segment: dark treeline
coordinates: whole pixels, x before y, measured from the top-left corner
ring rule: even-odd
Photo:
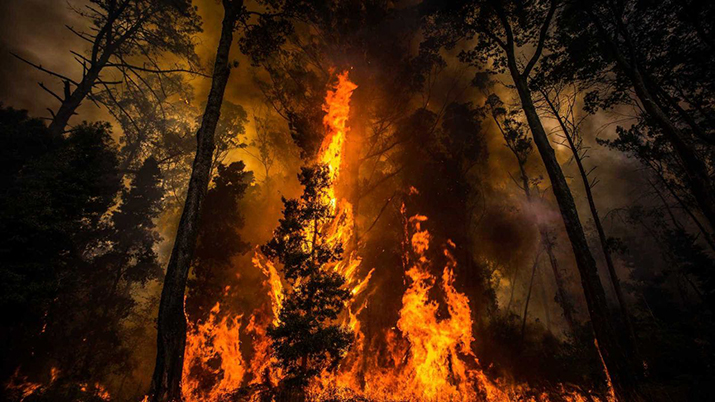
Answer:
[[[76,24],[66,26],[74,40],[61,44],[74,68],[56,69],[25,43],[10,43],[1,68],[32,68],[45,78],[37,88],[24,85],[0,90],[0,327],[2,399],[11,401],[180,400],[187,373],[208,393],[220,380],[221,357],[185,370],[186,332],[211,319],[234,318],[244,328],[263,324],[284,377],[277,388],[253,371],[227,398],[240,401],[253,391],[265,400],[306,399],[305,385],[324,370],[334,370],[352,344],[349,332],[333,323],[349,300],[367,301],[357,314],[367,350],[356,367],[363,383],[372,364],[390,365],[386,339],[396,325],[407,281],[403,267],[405,211],[425,215],[433,246],[427,252],[437,278],[451,258],[441,247],[454,251],[456,289],[469,297],[475,339],[472,346],[486,375],[552,395],[564,387],[603,396],[612,391],[618,401],[708,401],[714,379],[715,236],[715,4],[696,0],[636,0],[286,1],[91,0],[62,6]],[[353,206],[351,241],[330,245],[318,228],[335,218],[324,196],[332,176],[314,161],[324,137],[325,96],[345,70],[355,84],[338,191]],[[277,264],[288,290],[278,324],[272,324],[265,276],[251,260],[258,251]],[[321,268],[353,254],[361,257],[360,276],[372,271],[368,296],[349,294],[342,276]],[[254,353],[255,333],[240,332],[240,351],[247,362]],[[23,1],[11,6],[23,13]]]

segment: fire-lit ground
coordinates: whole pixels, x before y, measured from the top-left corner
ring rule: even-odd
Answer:
[[[353,296],[340,319],[341,325],[350,329],[354,338],[352,346],[335,371],[325,372],[312,381],[307,395],[314,400],[433,401],[546,401],[550,400],[573,401],[602,400],[587,392],[570,390],[563,386],[556,390],[540,391],[503,379],[488,377],[472,349],[472,344],[479,335],[474,333],[469,298],[455,288],[455,270],[457,263],[453,255],[455,244],[450,241],[443,245],[433,244],[433,238],[423,225],[430,218],[408,209],[403,202],[401,212],[403,217],[402,268],[406,285],[398,320],[383,336],[384,344],[378,348],[373,344],[367,345],[361,326],[360,313],[370,302],[373,267],[361,267],[361,259],[357,252],[346,247],[345,258],[330,267],[344,276]],[[245,314],[249,317],[247,327],[241,327],[242,316],[220,318],[221,304],[216,304],[208,320],[190,328],[185,356],[183,394],[187,401],[220,401],[239,395],[248,400],[260,400],[261,393],[278,386],[282,374],[273,364],[267,327],[276,321],[286,289],[279,270],[256,249],[253,262],[265,275],[264,287],[272,304]],[[332,221],[321,228],[331,242],[350,244],[354,219],[351,204],[337,192],[348,125],[351,95],[356,88],[346,72],[339,75],[336,87],[327,93],[324,108],[326,134],[315,162],[329,166],[333,183],[326,196],[335,213]],[[201,386],[194,371],[197,366],[219,379],[209,390]],[[249,357],[242,354],[238,338],[242,332],[250,335],[252,353]],[[447,263],[437,268],[427,253],[440,247]],[[410,188],[403,191],[406,198],[418,193],[420,189]],[[441,296],[437,302],[432,296],[435,292]],[[307,227],[306,233],[316,229]]]

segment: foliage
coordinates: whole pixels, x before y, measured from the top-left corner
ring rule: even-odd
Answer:
[[[266,256],[281,263],[283,275],[290,287],[279,314],[279,323],[268,330],[278,363],[285,371],[284,383],[289,387],[306,385],[307,381],[325,369],[335,368],[351,341],[350,333],[334,322],[350,297],[350,292],[344,288],[345,280],[338,272],[331,270],[329,265],[342,259],[343,245],[330,243],[322,230],[332,217],[332,207],[326,191],[331,185],[330,169],[324,165],[302,168],[299,179],[305,190],[299,199],[284,200],[284,213],[272,239],[261,248]]]
[[[219,301],[224,307],[222,313],[235,312],[234,308],[238,307],[236,300],[244,291],[240,286],[240,274],[232,263],[232,259],[248,250],[250,245],[243,241],[240,232],[244,225],[244,214],[240,203],[253,179],[252,172],[246,172],[244,162],[234,162],[229,165],[219,164],[216,175],[213,180],[214,184],[208,191],[203,203],[198,240],[193,263],[193,277],[189,279],[186,307],[188,315],[192,320],[206,319],[212,307]]]
[[[104,123],[83,123],[66,136],[53,136],[39,120],[30,119],[25,112],[3,107],[0,112],[0,134],[7,143],[8,158],[3,160],[3,178],[6,184],[0,197],[0,224],[3,236],[0,309],[7,325],[2,332],[2,341],[15,345],[3,361],[2,378],[8,378],[17,369],[32,378],[47,376],[52,366],[63,376],[79,381],[100,378],[113,370],[127,369],[132,363],[122,326],[134,307],[133,290],[160,275],[154,247],[159,240],[153,221],[158,214],[162,194],[159,188],[160,174],[156,161],[146,160],[126,189],[122,189],[116,147],[111,138],[108,125]]]

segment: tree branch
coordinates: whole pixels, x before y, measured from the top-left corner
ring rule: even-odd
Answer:
[[[44,68],[40,65],[35,64],[25,59],[13,52],[10,52],[13,56],[31,66],[50,75],[54,76],[64,81],[67,81],[75,85],[78,85],[78,83],[70,78],[60,74]]]
[[[545,43],[547,37],[550,24],[557,7],[558,0],[551,0],[551,4],[543,25],[541,27],[537,47],[535,52],[522,73],[522,76],[528,77],[531,71],[535,65],[542,54]]]

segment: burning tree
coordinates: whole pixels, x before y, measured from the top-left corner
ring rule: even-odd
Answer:
[[[322,164],[317,164],[311,167],[304,167],[298,177],[305,190],[299,199],[284,200],[284,214],[271,240],[261,249],[267,257],[283,264],[282,272],[288,286],[276,323],[269,331],[278,365],[284,372],[283,385],[288,389],[303,389],[310,379],[327,369],[333,369],[347,350],[352,338],[351,333],[335,322],[352,294],[343,286],[346,280],[340,273],[330,268],[331,264],[342,260],[343,242],[330,240],[325,227],[333,220],[334,200],[330,195],[332,176],[330,166]]]

